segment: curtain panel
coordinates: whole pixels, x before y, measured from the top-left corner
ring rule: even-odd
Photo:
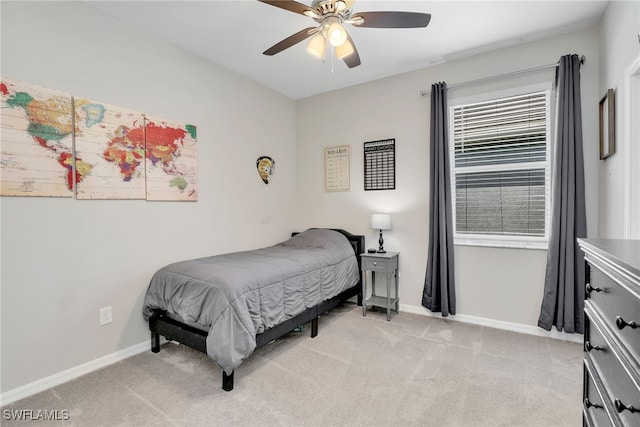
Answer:
[[[538,326],[549,331],[554,324],[559,331],[570,333],[584,333],[583,311],[584,305],[584,258],[576,239],[586,237],[586,221],[582,126],[580,82],[580,59],[577,54],[561,56],[556,73],[557,97],[557,110],[555,152],[552,176],[552,196],[550,234],[545,280],[545,285]]]
[[[447,89],[446,83],[442,82],[431,85],[430,147],[430,174],[429,243],[425,283],[423,291],[422,305],[433,312],[441,312],[443,318],[456,312],[454,258],[452,209],[449,156]]]

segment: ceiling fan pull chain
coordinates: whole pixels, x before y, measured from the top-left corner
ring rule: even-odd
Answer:
[[[334,74],[334,53],[335,49],[332,45],[331,50],[331,73]]]

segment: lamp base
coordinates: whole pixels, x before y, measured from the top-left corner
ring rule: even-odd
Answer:
[[[379,246],[379,250],[378,248],[377,253],[386,253],[386,252],[383,247],[383,242],[382,231],[380,228],[379,242],[378,240]]]

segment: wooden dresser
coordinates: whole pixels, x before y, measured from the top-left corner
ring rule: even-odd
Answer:
[[[588,426],[640,426],[640,240],[614,240],[578,239],[579,245],[584,252],[587,263],[585,293],[584,374],[583,405],[583,425]]]

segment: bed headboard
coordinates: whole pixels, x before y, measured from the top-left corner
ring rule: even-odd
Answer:
[[[348,239],[352,246],[356,255],[359,259],[360,254],[366,252],[365,247],[365,237],[362,235],[355,235],[345,230],[341,229],[331,229],[338,232],[344,235]]]

